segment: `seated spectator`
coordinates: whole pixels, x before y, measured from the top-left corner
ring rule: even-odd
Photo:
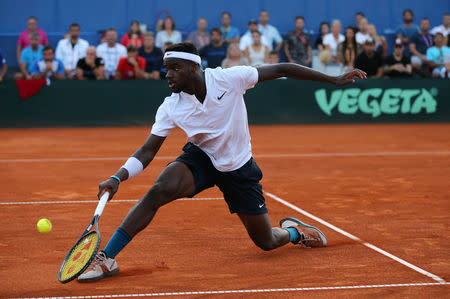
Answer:
[[[176,30],[175,29],[175,23],[172,17],[168,16],[164,19],[161,31],[157,32],[156,37],[155,46],[159,48],[163,48],[165,43],[169,41],[173,43],[174,44],[179,43],[182,41],[182,37],[180,32]]]
[[[345,71],[349,71],[353,69],[356,56],[361,53],[361,47],[356,41],[356,30],[354,27],[348,26],[345,31],[345,41],[338,45],[338,62],[344,66]]]
[[[269,53],[268,64],[275,64],[279,63],[279,55],[277,51],[274,50]]]
[[[153,32],[147,32],[144,36],[144,46],[138,49],[138,55],[144,58],[146,62],[145,73],[144,75],[145,79],[153,79],[160,80],[160,71],[162,67],[163,61],[163,54],[161,49],[154,46],[154,36]]]
[[[65,78],[64,73],[64,65],[62,61],[55,57],[54,51],[51,46],[45,46],[43,49],[43,58],[35,62],[31,72],[33,80],[34,79],[47,78],[51,79],[62,80]]]
[[[337,51],[338,45],[344,41],[345,39],[344,35],[341,34],[342,26],[339,20],[333,20],[331,28],[331,32],[324,36],[323,43],[325,50],[331,51],[332,58],[331,60],[334,64],[338,61],[337,57],[338,55]]]
[[[246,48],[244,52],[245,55],[251,66],[255,66],[262,65],[266,63],[268,63],[269,49],[266,45],[262,44],[261,39],[261,34],[258,30],[254,30],[252,33],[252,37],[253,43]]]
[[[383,65],[381,56],[375,52],[375,44],[374,40],[370,38],[366,40],[363,46],[363,52],[356,57],[355,62],[355,68],[361,69],[367,73],[367,78],[380,78],[383,74],[383,70],[382,65]]]
[[[412,66],[415,71],[423,75],[423,72],[427,70],[429,64],[426,57],[427,50],[433,46],[433,37],[428,31],[430,27],[430,22],[428,18],[423,18],[420,23],[420,31],[415,33],[410,39],[409,50],[410,50],[411,60]]]
[[[18,64],[20,65],[20,61],[21,55],[22,50],[30,46],[29,35],[30,33],[35,32],[39,34],[40,36],[40,44],[45,47],[48,43],[48,39],[46,33],[42,30],[38,28],[38,22],[36,17],[32,16],[28,18],[27,23],[27,30],[23,31],[19,36],[16,53],[17,57]]]
[[[234,42],[239,42],[240,38],[240,34],[239,29],[230,25],[231,23],[231,14],[228,12],[222,12],[221,17],[221,21],[222,25],[220,29],[222,33],[222,38],[224,42],[228,44]]]
[[[373,24],[368,24],[367,29],[368,33],[370,36],[375,42],[375,52],[376,52],[384,58],[387,54],[387,42],[384,36],[380,35],[377,34],[376,26]]]
[[[62,61],[64,65],[64,71],[68,79],[72,79],[75,74],[76,65],[79,59],[85,57],[87,49],[89,45],[88,42],[80,38],[80,25],[76,23],[72,23],[69,28],[69,38],[65,39],[59,41],[55,51],[56,58]]]
[[[441,32],[437,32],[434,38],[435,47],[428,48],[426,58],[430,62],[432,69],[432,77],[440,77],[442,72],[445,68],[445,64],[450,62],[450,48],[444,44],[444,37]]]
[[[167,72],[167,71],[163,64],[160,71],[160,77],[161,79],[165,79]],[[173,43],[169,41],[164,44],[163,53],[165,53],[167,48],[172,45],[173,45]]]
[[[236,66],[246,65],[250,65],[247,59],[243,54],[240,49],[238,43],[230,43],[227,50],[227,55],[226,57],[222,62],[221,68],[228,68]]]
[[[197,30],[192,32],[190,32],[186,41],[190,41],[198,48],[196,49],[200,49],[210,43],[210,36],[208,32],[207,31],[207,20],[204,18],[199,18],[197,24]]]
[[[109,79],[115,77],[117,66],[121,58],[127,57],[127,49],[122,45],[116,42],[118,37],[115,28],[108,28],[105,34],[105,40],[107,41],[101,44],[97,47],[97,56],[103,58],[105,65],[105,69],[107,73],[107,78]]]
[[[282,38],[277,28],[269,24],[268,23],[269,19],[269,15],[268,11],[264,10],[262,10],[259,15],[259,20],[258,31],[261,32],[262,36],[268,41],[269,49],[271,52],[274,48],[274,44],[275,46],[275,51],[279,51],[282,45]]]
[[[7,71],[7,67],[6,60],[3,54],[0,48],[0,83],[2,82],[5,75]]]
[[[412,72],[412,68],[409,57],[404,55],[404,47],[402,39],[396,39],[395,46],[393,54],[386,58],[384,70],[384,74],[389,77],[411,77]]]
[[[285,39],[284,51],[287,58],[289,62],[294,63],[300,64],[306,66],[310,66],[312,61],[312,53],[311,40],[309,34],[305,33],[303,30],[305,23],[304,17],[298,15],[295,19],[295,30],[291,31],[286,34]]]
[[[360,30],[360,23],[361,19],[365,18],[365,14],[362,12],[356,12],[354,18],[355,16],[355,25],[354,27],[356,32],[359,32]]]
[[[241,51],[245,51],[249,45],[253,44],[253,40],[252,36],[254,31],[258,31],[258,25],[256,21],[254,20],[250,20],[248,24],[248,29],[245,33],[240,39],[239,44]],[[262,44],[267,45],[265,46],[269,47],[269,43],[267,39],[263,36],[260,40]]]
[[[315,44],[315,48],[319,50],[319,51],[323,51],[325,48],[323,44],[323,40],[324,36],[328,34],[330,31],[330,26],[328,22],[322,22],[320,25],[319,35],[316,40]]]
[[[143,44],[143,35],[140,29],[140,23],[135,20],[131,22],[128,33],[125,33],[122,37],[120,43],[125,47],[129,47],[127,46],[132,45],[136,47],[136,48],[140,48]]]
[[[145,70],[146,62],[144,58],[138,56],[138,50],[132,45],[127,46],[127,57],[121,58],[118,64],[115,76],[117,80],[142,79],[146,78],[145,77]]]
[[[97,57],[96,50],[95,46],[89,46],[86,52],[86,57],[80,59],[77,64],[76,73],[77,79],[82,80],[102,80],[106,79],[106,72],[103,58]]]
[[[434,35],[438,32],[441,32],[447,40],[446,43],[444,40],[444,44],[447,44],[448,47],[450,41],[449,40],[448,36],[450,32],[450,13],[446,13],[445,15],[444,13],[442,20],[443,24],[435,27],[429,32],[433,35]]]
[[[206,61],[207,67],[211,68],[215,68],[221,65],[226,56],[227,50],[227,44],[223,41],[222,37],[222,33],[219,28],[213,28],[210,33],[211,35],[211,43],[201,49],[200,49],[199,53],[202,59]]]
[[[363,45],[364,44],[366,40],[371,39],[371,38],[368,32],[368,20],[364,17],[360,19],[358,26],[358,30],[359,30],[356,34],[356,42],[361,45]]]
[[[30,32],[29,36],[30,46],[29,46],[22,50],[20,61],[20,65],[19,65],[21,72],[14,75],[14,79],[31,79],[31,73],[35,62],[42,59],[42,51],[44,47],[40,43],[40,35],[36,32]]]
[[[417,25],[413,24],[414,14],[412,10],[410,9],[406,9],[403,13],[403,24],[399,26],[396,30],[396,37],[402,39],[403,43],[407,46],[410,42],[410,39],[415,33],[419,31],[419,27]],[[404,47],[407,48],[409,47]]]

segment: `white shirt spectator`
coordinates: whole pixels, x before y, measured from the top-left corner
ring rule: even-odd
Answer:
[[[335,39],[335,38],[332,33],[329,33],[325,35],[323,39],[323,45],[327,45],[329,46],[332,53],[332,56],[337,56],[337,50],[339,43],[341,43],[345,41],[345,39],[344,35],[339,33],[338,40],[337,42]]]
[[[244,51],[249,45],[253,44],[253,39],[251,34],[248,30],[241,38],[239,43],[239,47],[241,51]],[[266,37],[262,36],[261,37],[261,44],[268,46],[270,50],[270,46],[268,41]]]
[[[171,42],[174,44],[182,42],[182,37],[180,32],[176,30],[173,31],[170,37],[165,30],[161,30],[163,31],[159,31],[156,35],[155,42],[155,46],[161,49],[164,49],[164,44],[167,42]]]
[[[357,32],[355,38],[356,38],[356,42],[359,44],[364,44],[366,40],[371,39],[370,35],[368,33],[364,34],[360,32]]]
[[[448,36],[448,35],[450,32],[450,27],[448,28],[444,28],[446,27],[442,24],[439,26],[437,26],[433,28],[430,32],[433,36],[434,35],[438,32],[441,32],[444,36],[444,37]]]
[[[202,105],[194,95],[183,92],[173,94],[165,99],[158,109],[151,133],[158,136],[165,137],[169,135],[171,129],[178,127],[185,131],[188,137],[187,141],[196,145],[207,154],[216,169],[223,172],[236,170],[244,165],[252,157],[246,107],[243,96],[246,90],[252,88],[258,81],[258,72],[255,67],[243,66],[238,66],[225,69],[219,67],[214,69],[206,68],[205,73],[207,95]]]
[[[263,24],[258,24],[258,29],[261,33],[262,37],[266,38],[269,44],[268,46],[270,51],[274,50],[273,49],[273,45],[282,42],[282,38],[277,29],[277,28],[269,24],[265,26],[261,25]]]
[[[97,47],[97,56],[103,58],[103,59],[105,63],[105,69],[107,72],[108,76],[114,75],[116,71],[119,60],[124,57],[127,57],[127,49],[122,45],[118,43],[116,43],[114,47],[109,47],[107,43],[106,42],[101,44]]]
[[[58,41],[55,53],[55,57],[59,59],[63,62],[64,69],[68,70],[72,70],[72,74],[75,74],[75,71],[78,60],[86,56],[86,51],[90,44],[85,40],[78,38],[77,42],[73,47],[69,38]]]

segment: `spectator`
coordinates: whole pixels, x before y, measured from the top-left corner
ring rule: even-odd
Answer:
[[[161,79],[165,79],[167,72],[167,71],[163,64],[160,71],[160,77]],[[173,45],[173,43],[169,41],[165,43],[164,44],[163,53],[165,53],[167,48],[172,45]]]
[[[163,54],[161,49],[154,46],[154,36],[153,32],[147,32],[144,36],[144,46],[138,49],[138,55],[144,58],[146,62],[145,73],[144,75],[145,79],[153,79],[160,80],[160,71],[162,67],[163,61]]]
[[[415,33],[410,39],[409,49],[411,54],[411,61],[413,69],[418,72],[421,73],[426,70],[429,64],[426,56],[427,50],[433,46],[433,36],[429,33],[430,23],[429,19],[423,18],[420,23],[420,31]]]
[[[404,48],[403,41],[398,38],[395,42],[395,46],[393,54],[386,58],[384,70],[384,74],[389,77],[411,77],[412,72],[412,68],[409,57],[404,55]]]
[[[437,32],[434,38],[435,46],[428,49],[426,57],[430,62],[432,69],[432,77],[440,77],[442,71],[446,68],[445,64],[450,62],[450,48],[444,44],[444,36],[441,32]]]
[[[0,83],[2,82],[5,75],[7,71],[7,67],[6,60],[3,54],[0,48]]]
[[[189,41],[193,43],[197,48],[198,49],[200,49],[205,46],[210,44],[210,36],[208,32],[207,31],[207,20],[204,18],[199,18],[197,24],[197,30],[192,32],[188,35],[187,41]]]
[[[383,73],[382,63],[382,59],[380,55],[374,51],[375,49],[375,44],[374,40],[370,38],[366,40],[363,46],[363,52],[356,57],[355,62],[355,68],[361,69],[367,73],[367,78],[378,78],[382,77]]]
[[[43,30],[39,29],[38,28],[38,22],[36,17],[32,16],[28,18],[27,23],[27,30],[23,31],[20,35],[18,41],[16,53],[17,57],[18,64],[20,65],[21,51],[27,47],[30,46],[29,35],[31,32],[35,32],[39,34],[40,36],[40,44],[44,46],[48,45],[48,39],[46,34]]]
[[[105,40],[107,41],[101,44],[97,47],[97,56],[103,58],[108,79],[115,77],[117,66],[121,58],[127,57],[127,49],[122,45],[116,42],[117,40],[117,31],[113,28],[108,28],[105,34]]]
[[[325,48],[323,44],[323,40],[324,36],[328,34],[330,31],[330,26],[328,22],[322,22],[320,25],[319,31],[319,35],[315,43],[315,48],[319,50],[319,51],[323,51]]]
[[[361,18],[358,24],[358,31],[356,34],[356,42],[361,45],[362,45],[366,42],[365,41],[371,38],[368,32],[368,22],[367,18],[363,17],[364,18]]]
[[[277,28],[269,24],[268,23],[269,19],[269,15],[268,11],[264,10],[262,10],[259,15],[259,22],[258,29],[261,33],[264,38],[268,41],[269,46],[269,50],[273,50],[274,45],[276,45],[275,47],[275,51],[279,51],[282,45],[282,38]]]
[[[96,49],[93,45],[87,48],[85,57],[80,59],[77,64],[76,73],[77,79],[82,80],[87,80],[85,79],[94,80],[102,80],[106,79],[106,72],[103,58],[97,57]]]
[[[156,36],[155,46],[159,48],[163,48],[165,43],[169,41],[173,43],[173,44],[182,42],[182,37],[180,32],[176,30],[175,29],[175,23],[172,17],[168,16],[163,20],[162,30],[157,33]]]
[[[331,28],[331,32],[324,36],[323,40],[323,44],[326,50],[331,51],[332,56],[332,60],[335,64],[336,63],[338,59],[337,58],[338,54],[337,49],[339,44],[343,42],[345,39],[344,35],[341,34],[342,26],[339,20],[333,20]]]
[[[80,25],[76,23],[72,23],[69,28],[69,38],[65,39],[59,41],[56,50],[56,58],[62,61],[64,65],[64,71],[68,79],[72,79],[75,74],[76,65],[79,59],[85,57],[87,49],[89,45],[88,42],[80,38]]]
[[[357,33],[358,32],[360,31],[360,20],[365,17],[364,13],[360,12],[357,12],[355,15],[355,27],[354,27]]]
[[[247,59],[243,54],[240,49],[238,43],[230,43],[227,50],[227,55],[225,59],[222,62],[222,68],[227,68],[235,66],[245,65],[249,65],[249,63]]]
[[[450,40],[448,37],[450,30],[450,14],[448,13],[447,13],[443,15],[443,19],[442,20],[443,24],[435,27],[432,29],[430,33],[434,36],[437,32],[441,32],[444,36],[446,39],[446,43],[444,40],[444,44],[447,44],[448,47]]]
[[[218,28],[213,28],[211,31],[211,44],[208,45],[202,48],[199,52],[202,59],[206,61],[207,67],[211,68],[215,68],[221,65],[222,61],[225,59],[227,51],[227,45],[222,38],[222,31]]]
[[[129,47],[127,46],[132,45],[136,47],[136,48],[140,48],[143,44],[144,43],[143,39],[143,35],[140,29],[140,23],[135,20],[131,22],[128,33],[125,33],[122,37],[120,43],[125,47]]]
[[[269,50],[268,46],[262,44],[261,39],[261,34],[258,30],[254,30],[253,32],[252,30],[252,37],[253,43],[246,48],[244,53],[251,66],[256,66],[264,64],[268,62]]]
[[[310,36],[306,33],[303,30],[305,23],[304,17],[298,15],[295,19],[295,30],[291,31],[285,35],[285,43],[284,48],[285,54],[289,62],[295,63],[307,66],[311,66],[312,56],[312,50]]]
[[[383,57],[386,57],[387,53],[387,43],[385,37],[377,34],[377,30],[375,25],[373,24],[368,24],[367,29],[368,33],[370,36],[375,42],[375,51]]]
[[[240,33],[238,29],[238,28],[231,26],[231,14],[228,12],[222,12],[221,17],[221,21],[222,25],[220,29],[222,33],[222,39],[223,39],[225,43],[239,42],[240,37]]]
[[[279,55],[277,51],[272,51],[269,53],[268,64],[274,64],[279,63]]]
[[[252,34],[254,31],[258,31],[258,25],[256,21],[254,20],[250,20],[248,24],[248,29],[244,35],[240,38],[239,45],[241,51],[245,51],[249,45],[253,44],[253,41]],[[269,47],[269,43],[267,39],[264,37],[261,38],[261,43]]]
[[[414,14],[412,10],[410,9],[405,9],[403,13],[403,21],[404,23],[397,28],[396,32],[397,38],[401,38],[403,42],[406,46],[410,43],[410,39],[415,33],[419,31],[419,27],[413,23]]]
[[[353,69],[356,56],[361,52],[361,47],[356,41],[356,28],[348,26],[345,31],[345,41],[338,45],[338,62],[343,64],[345,70],[348,71]]]
[[[117,80],[142,79],[146,78],[145,77],[145,70],[146,62],[144,58],[138,56],[138,50],[132,45],[127,46],[127,57],[121,58],[118,64],[115,76]]]
[[[63,80],[65,78],[64,73],[64,65],[62,61],[55,57],[54,49],[50,46],[45,46],[43,49],[43,58],[35,62],[31,73],[33,79],[47,78],[59,80]]]
[[[19,67],[20,67],[21,72],[15,74],[14,77],[16,79],[31,79],[31,73],[35,62],[42,59],[42,51],[44,47],[40,43],[40,35],[36,32],[30,32],[29,37],[30,46],[29,46],[22,50]]]

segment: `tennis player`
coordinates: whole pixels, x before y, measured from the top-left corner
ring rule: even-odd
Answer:
[[[110,199],[117,191],[120,183],[139,174],[148,166],[173,128],[178,127],[187,133],[187,143],[183,148],[183,153],[164,169],[148,192],[132,207],[123,221],[103,250],[99,252],[85,273],[79,276],[79,282],[93,281],[117,274],[119,270],[115,257],[138,233],[148,226],[158,209],[169,202],[185,197],[192,197],[204,190],[217,185],[222,192],[231,213],[237,213],[253,242],[263,250],[269,251],[291,242],[306,247],[324,247],[327,243],[325,235],[317,228],[292,217],[281,219],[280,227],[271,227],[261,185],[262,173],[252,156],[246,108],[243,97],[246,90],[254,87],[256,83],[283,77],[324,82],[342,86],[353,83],[355,78],[365,79],[366,75],[363,71],[356,69],[342,75],[334,77],[293,63],[283,63],[258,67],[240,66],[224,69],[219,68],[202,70],[199,53],[193,44],[185,42],[169,46],[164,55],[164,65],[167,70],[166,78],[173,93],[165,99],[157,111],[155,122],[146,143],[131,156],[117,173],[99,185],[99,197],[106,191],[110,192]]]

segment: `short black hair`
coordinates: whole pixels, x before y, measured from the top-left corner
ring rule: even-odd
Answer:
[[[365,14],[362,12],[357,12],[356,11],[355,16],[359,15],[365,17]]]
[[[52,50],[53,54],[54,52],[54,50],[52,46],[48,45],[44,47],[42,51],[43,52],[48,50]]]
[[[37,18],[38,17],[33,16],[29,16],[27,20],[35,19],[33,20],[38,21]]]
[[[231,18],[230,19],[232,18],[231,14],[229,12],[225,11],[221,13],[221,17],[226,14],[227,15]]]
[[[211,35],[214,31],[215,32],[219,33],[219,35],[222,35],[222,32],[220,28],[216,27],[214,28],[212,28],[210,32]]]
[[[79,24],[77,23],[72,23],[71,25],[70,23],[69,30],[73,27],[76,27],[81,28]]]
[[[439,35],[444,38],[444,34],[441,32],[436,32],[435,34],[435,38],[438,34]]]
[[[304,22],[305,20],[306,19],[302,16],[297,16],[296,15],[295,20],[302,19]]]
[[[408,8],[409,9],[405,9],[403,12],[403,17],[408,11],[413,17],[414,15],[414,14],[412,10]]]
[[[181,52],[191,53],[192,54],[199,55],[199,53],[196,47],[193,43],[189,42],[182,42],[180,43],[174,44],[167,47],[166,52],[170,51]]]

